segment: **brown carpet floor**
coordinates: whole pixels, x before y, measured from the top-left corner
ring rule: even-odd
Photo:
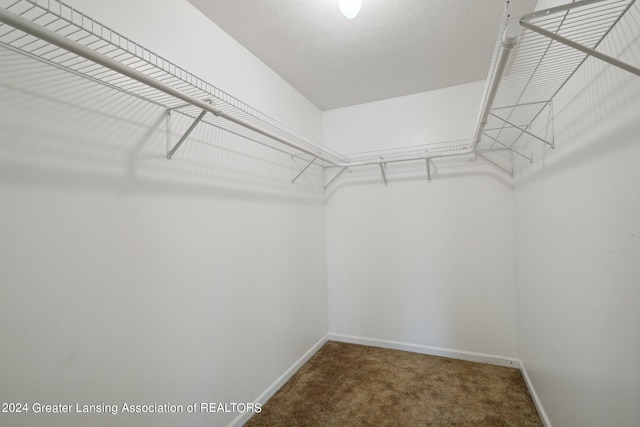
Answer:
[[[543,426],[519,371],[515,369],[400,351],[330,341],[319,350],[245,425],[250,427],[267,426],[526,426]]]

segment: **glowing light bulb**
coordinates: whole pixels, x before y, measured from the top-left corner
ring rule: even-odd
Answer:
[[[355,18],[358,14],[361,8],[361,0],[339,0],[339,7],[344,16],[350,20]]]

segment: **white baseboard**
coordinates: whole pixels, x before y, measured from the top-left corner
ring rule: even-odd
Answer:
[[[458,350],[427,346],[415,344],[393,341],[330,333],[329,340],[357,344],[407,351],[417,353],[451,358],[495,365],[507,367],[520,368],[520,361],[517,359],[494,355]]]
[[[259,403],[263,405],[270,398],[309,360],[328,340],[328,335],[326,335],[318,341],[294,363],[263,392],[255,399],[253,403]],[[239,426],[245,423],[253,415],[252,411],[238,415],[227,427]]]
[[[533,401],[537,411],[545,427],[552,427],[549,419],[544,409],[532,383],[529,377],[523,362],[520,360],[520,370]]]

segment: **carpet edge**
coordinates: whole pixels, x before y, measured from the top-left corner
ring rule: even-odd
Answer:
[[[255,399],[254,399],[253,403],[259,403],[263,405],[311,358],[329,339],[329,334],[326,334],[314,344],[296,361]],[[247,412],[237,416],[237,417],[228,424],[228,427],[240,426],[248,421],[253,414],[253,412]]]

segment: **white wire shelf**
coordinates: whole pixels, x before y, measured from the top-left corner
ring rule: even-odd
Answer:
[[[510,57],[506,72],[500,82],[490,114],[477,147],[490,149],[501,146],[511,150],[514,157],[523,157],[530,161],[534,161],[527,149],[528,143],[534,142],[554,147],[552,126],[544,134],[539,130],[533,130],[532,126],[538,119],[552,124],[553,110],[553,99],[588,57],[598,53],[597,49],[626,12],[634,5],[634,0],[585,0],[525,15],[519,21],[522,31],[519,41]],[[558,37],[585,48],[583,51],[550,37]],[[628,71],[634,72],[634,67],[627,67]],[[501,43],[500,37],[497,44]]]
[[[524,29],[519,39],[507,25],[508,2],[501,24],[475,133],[470,140],[420,145],[345,156],[307,138],[282,123],[255,109],[115,31],[57,0],[0,0],[0,46],[22,54],[162,107],[171,114],[179,114],[191,118],[192,124],[166,156],[170,158],[199,123],[205,123],[257,143],[307,161],[301,173],[312,164],[341,167],[336,178],[349,167],[378,166],[386,184],[386,165],[404,162],[422,163],[431,178],[430,166],[455,164],[479,157],[508,173],[513,175],[513,157],[518,156],[533,160],[523,149],[531,138],[553,147],[553,135],[540,135],[531,131],[532,124],[545,114],[553,117],[551,101],[589,56],[594,56],[639,75],[640,70],[597,52],[597,48],[621,18],[634,4],[634,0],[584,0],[523,16],[519,22]],[[505,152],[511,153],[510,163],[505,161]]]
[[[466,166],[489,153],[495,154],[497,160],[489,159],[488,162],[501,169],[505,169],[504,162],[505,152],[509,151],[505,148],[478,149],[473,153],[469,153],[470,139],[465,139],[387,149],[354,153],[347,155],[352,161],[368,167],[372,170],[377,170],[382,182],[386,183],[391,180],[390,175],[396,175],[426,177],[430,182],[435,171],[444,168],[454,168]]]
[[[65,4],[56,0],[0,0],[0,6],[7,11],[115,61],[198,100],[210,103],[219,110],[284,139],[291,141],[311,151],[339,161],[346,161],[340,155],[309,139],[283,124],[190,73],[184,69]],[[120,91],[181,114],[196,118],[202,110],[175,97],[49,42],[4,23],[0,23],[0,45]],[[296,149],[277,143],[271,138],[214,114],[207,114],[201,122],[223,129],[232,133],[291,155],[299,153]]]

